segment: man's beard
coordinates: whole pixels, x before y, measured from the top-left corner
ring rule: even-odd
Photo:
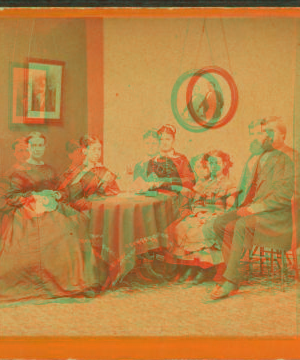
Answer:
[[[261,143],[256,139],[251,142],[250,147],[250,152],[254,155],[259,155],[266,151],[273,149],[272,142],[273,144],[273,140],[271,138],[267,138]]]
[[[255,139],[255,140],[252,141],[250,145],[250,150],[251,154],[256,155],[260,155],[263,151],[262,145],[259,141]]]
[[[273,149],[273,139],[269,137],[268,137],[263,141],[262,145],[263,151],[268,151]]]

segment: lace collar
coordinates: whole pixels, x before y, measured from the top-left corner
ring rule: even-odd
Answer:
[[[159,154],[153,159],[156,161],[162,158],[166,158],[164,157],[171,158],[177,158],[181,155],[177,153],[176,152],[173,148],[172,150],[165,154]]]
[[[96,162],[98,163],[92,165],[91,163],[90,166],[86,160],[83,164],[83,169],[84,171],[88,171],[94,168],[101,167],[105,166],[100,162]]]
[[[28,164],[35,165],[44,165],[44,162],[42,161],[38,162],[30,158],[26,161]]]

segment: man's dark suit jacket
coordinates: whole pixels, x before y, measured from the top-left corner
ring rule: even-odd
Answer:
[[[281,151],[272,149],[271,151],[267,151],[260,157],[256,180],[256,187],[252,201],[247,204],[244,203],[247,193],[251,191],[251,187],[255,186],[253,182],[255,174],[255,170],[251,178],[247,183],[249,186],[243,189],[242,197],[239,201],[239,206],[247,206],[251,208],[255,215],[256,224],[251,245],[261,245],[267,247],[285,250],[290,250],[292,241],[293,226],[292,215],[291,201],[294,191],[294,167],[293,163],[288,155]],[[245,168],[243,176],[245,175],[246,170]]]

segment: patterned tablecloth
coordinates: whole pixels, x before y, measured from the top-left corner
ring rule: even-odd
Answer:
[[[167,246],[168,240],[167,236],[164,232],[167,226],[177,219],[179,215],[179,197],[176,193],[164,191],[165,192],[152,192],[147,195],[139,195],[123,193],[115,196],[100,198],[92,202],[92,207],[90,225],[90,233],[92,237],[93,248],[95,255],[108,265],[107,269],[109,278],[112,283],[119,281],[134,268],[136,261],[136,256],[151,250]]]

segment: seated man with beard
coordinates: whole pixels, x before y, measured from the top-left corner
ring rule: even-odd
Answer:
[[[292,219],[291,201],[294,189],[294,167],[291,158],[274,146],[272,133],[276,130],[276,122],[265,119],[253,122],[249,128],[251,137],[254,139],[251,145],[252,154],[246,164],[240,188],[242,192],[238,200],[238,209],[221,215],[214,220],[213,228],[218,237],[221,244],[224,258],[227,267],[224,275],[225,283],[216,286],[211,295],[214,300],[226,297],[234,290],[238,289],[241,280],[240,267],[240,261],[243,253],[244,247],[251,248],[253,244],[264,242],[266,247],[273,247],[287,250],[291,248],[293,226]]]

